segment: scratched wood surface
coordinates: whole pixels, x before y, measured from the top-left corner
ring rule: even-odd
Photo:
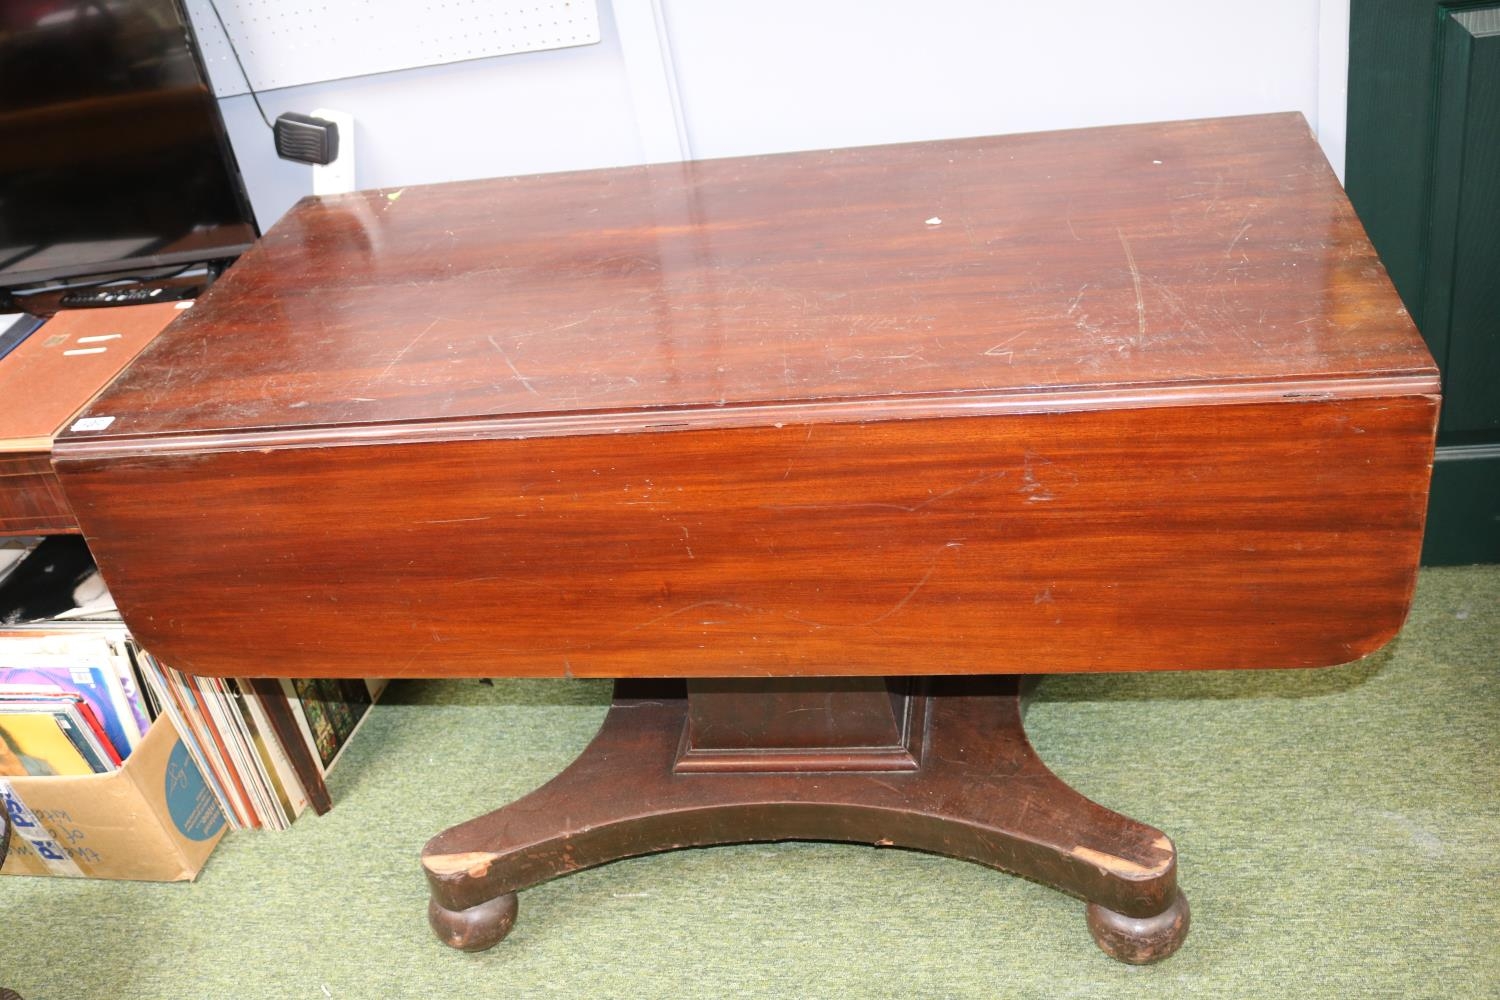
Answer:
[[[1349,204],[1300,115],[1290,114],[911,144],[468,182],[304,200],[285,217],[97,402],[91,413],[114,417],[108,437],[399,423],[469,417],[596,414],[600,425],[637,410],[709,410],[743,404],[922,397],[971,398],[1045,387],[1225,384],[1432,371],[1429,360]]]
[[[155,654],[184,670],[224,674],[698,676],[971,673],[1307,666],[1344,662],[1381,645],[1402,623],[1415,576],[1437,408],[1437,373],[1300,117],[1283,115],[922,144],[459,184],[303,202],[96,401],[89,413],[116,418],[105,432],[60,439],[54,465],[129,625]]]

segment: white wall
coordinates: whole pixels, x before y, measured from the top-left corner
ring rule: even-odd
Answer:
[[[507,56],[273,91],[261,95],[269,114],[327,106],[353,113],[358,123],[359,184],[378,187],[651,161],[1297,109],[1313,124],[1341,175],[1349,0],[1199,0],[1078,0],[1065,6],[1003,0],[598,0],[602,38],[599,45]],[[247,96],[220,102],[263,228],[310,188],[310,168],[278,160]]]
[[[1077,0],[1067,5],[996,1],[930,0],[919,5],[898,0],[764,0],[730,5],[664,0],[666,19],[693,154],[705,156],[884,142],[1296,109],[1312,117],[1316,112],[1317,4],[1306,0],[1262,0],[1258,3],[1201,3],[1192,11],[1179,0]]]
[[[607,0],[600,0],[602,42],[588,46],[518,54],[261,92],[260,100],[271,120],[284,111],[310,112],[323,106],[349,112],[356,120],[358,184],[363,187],[385,187],[643,162],[644,157],[619,42]],[[220,99],[230,138],[263,231],[311,188],[311,167],[277,158],[272,136],[247,95]]]

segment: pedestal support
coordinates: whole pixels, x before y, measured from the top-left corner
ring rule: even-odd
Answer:
[[[1173,953],[1188,931],[1188,905],[1176,885],[1175,848],[1162,832],[1105,809],[1065,785],[1042,764],[1023,732],[1020,679],[1003,677],[889,682],[691,682],[621,681],[600,733],[578,759],[552,781],[516,802],[445,831],[427,844],[421,860],[432,890],[429,918],[440,939],[457,948],[480,951],[503,939],[516,917],[515,893],[547,879],[621,858],[684,847],[775,840],[831,840],[911,848],[976,862],[1055,887],[1088,902],[1088,924],[1101,948],[1124,962],[1150,962]]]

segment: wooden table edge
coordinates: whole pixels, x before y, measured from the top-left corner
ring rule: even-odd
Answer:
[[[729,403],[675,408],[558,412],[520,415],[469,416],[430,421],[321,425],[153,435],[60,438],[53,446],[54,462],[293,448],[427,443],[454,440],[507,440],[770,426],[809,423],[857,423],[954,417],[976,417],[1044,413],[1430,395],[1440,394],[1440,378],[1434,369],[1421,369],[1354,378],[1316,378],[1269,381],[1082,386],[933,395]]]

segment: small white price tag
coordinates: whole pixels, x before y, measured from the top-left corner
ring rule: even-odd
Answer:
[[[70,427],[70,431],[77,432],[99,431],[108,428],[116,419],[113,415],[103,417],[94,417],[82,418],[74,422]]]

